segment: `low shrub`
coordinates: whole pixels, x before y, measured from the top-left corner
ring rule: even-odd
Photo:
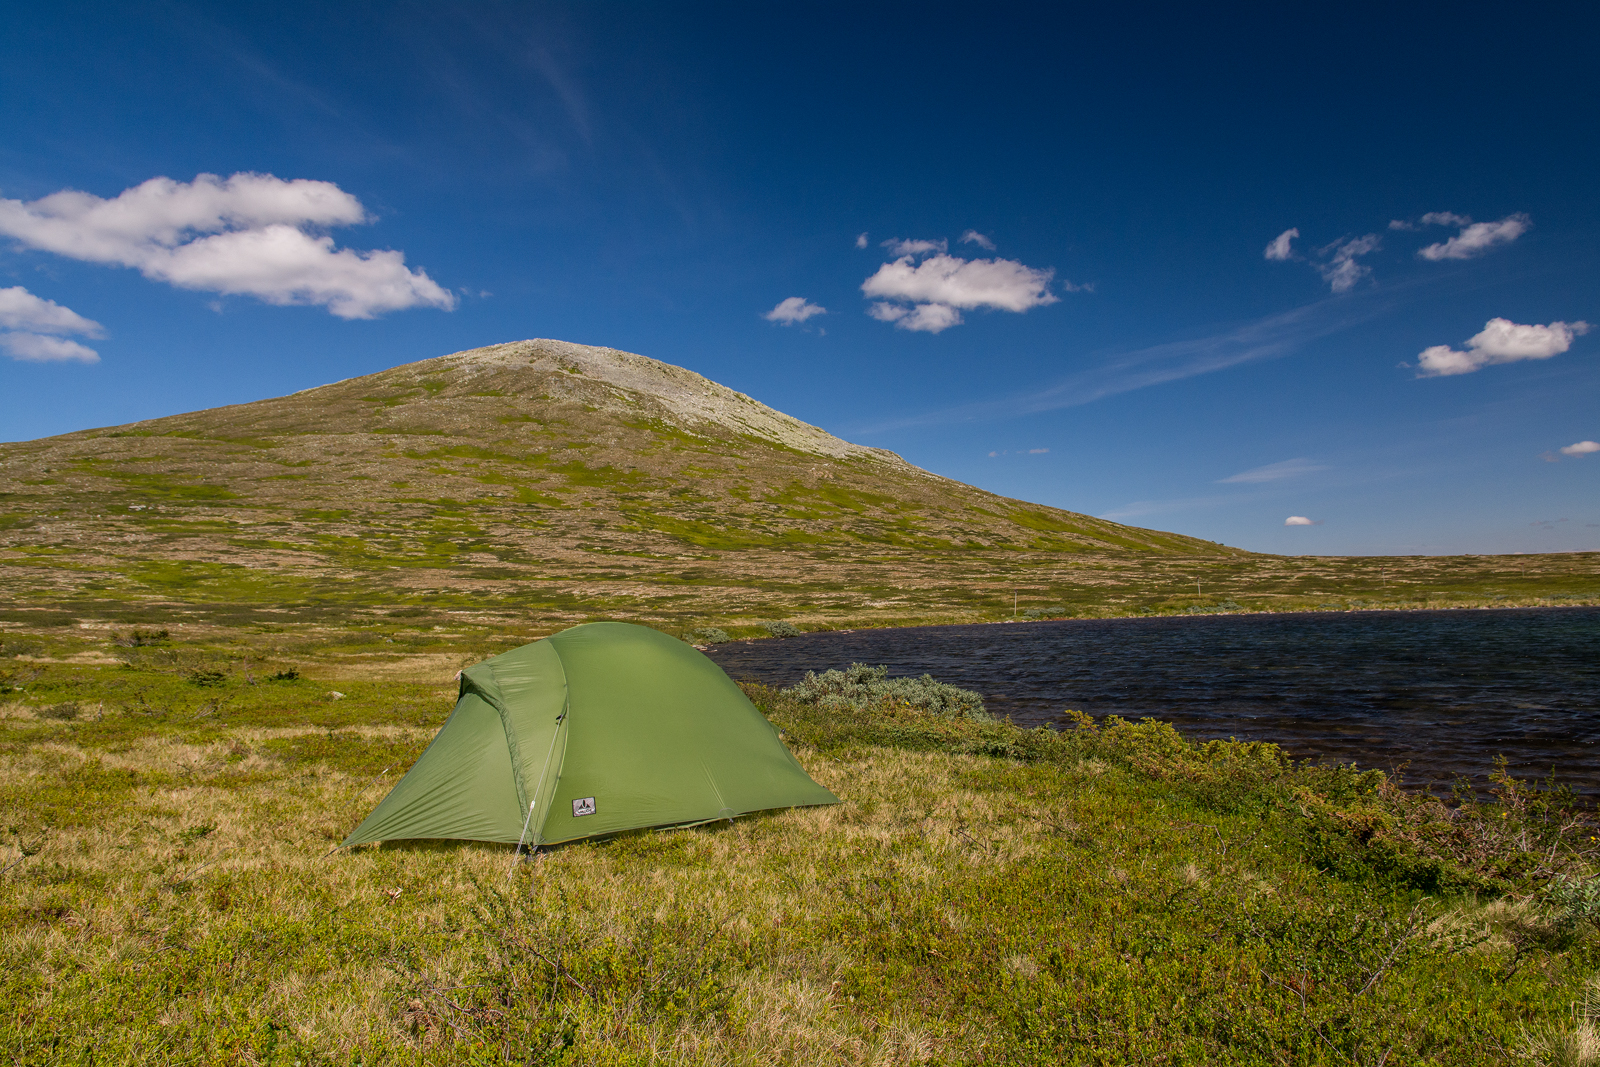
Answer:
[[[708,627],[689,631],[682,636],[684,640],[692,644],[717,644],[732,641],[730,635],[720,628]]]
[[[779,638],[786,638],[800,636],[803,632],[800,628],[787,621],[778,620],[776,621],[763,621],[758,624],[767,630],[772,637]]]
[[[113,643],[125,647],[148,647],[157,646],[167,643],[171,637],[168,629],[150,630],[136,628],[126,635],[118,635],[113,638]]]
[[[1547,900],[1555,910],[1555,921],[1561,929],[1573,930],[1585,925],[1600,925],[1600,877],[1585,878],[1561,873],[1547,890]]]
[[[993,720],[985,709],[981,694],[938,681],[926,674],[918,678],[888,678],[888,667],[851,664],[845,671],[829,670],[822,673],[808,672],[802,682],[781,692],[802,704],[813,704],[836,709],[907,708],[952,718],[964,718],[985,721]]]
[[[38,713],[40,717],[60,721],[71,721],[77,718],[81,710],[78,704],[69,702],[57,704],[43,709]]]
[[[854,665],[847,671],[828,671],[782,691],[746,683],[745,689],[762,710],[796,740],[824,752],[844,752],[871,745],[999,757],[1064,766],[1102,765],[1165,784],[1175,797],[1221,815],[1277,819],[1301,857],[1314,867],[1348,882],[1403,887],[1407,892],[1484,894],[1491,897],[1545,893],[1556,923],[1575,930],[1600,916],[1600,883],[1594,873],[1600,851],[1595,814],[1559,784],[1535,785],[1512,778],[1501,760],[1488,802],[1465,793],[1449,799],[1406,789],[1381,770],[1295,761],[1278,746],[1265,742],[1187,741],[1171,724],[1149,718],[1136,723],[1111,715],[1102,720],[1067,710],[1070,729],[1024,729],[990,718],[949,714],[896,699],[884,686],[936,683],[933,679],[886,679],[886,669]]]

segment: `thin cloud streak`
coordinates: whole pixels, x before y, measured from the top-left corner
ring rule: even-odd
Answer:
[[[1241,483],[1262,483],[1292,478],[1329,469],[1326,465],[1317,464],[1306,458],[1300,457],[1254,468],[1217,480],[1218,484]]]
[[[1096,517],[1107,520],[1121,522],[1167,512],[1245,503],[1256,499],[1260,494],[1246,494],[1235,493],[1224,495],[1213,495],[1163,500],[1151,500],[1137,501],[1100,513]]]
[[[1347,297],[1331,298],[1204,337],[1161,344],[1116,355],[1101,365],[1072,374],[1043,389],[859,427],[849,432],[867,434],[968,421],[1027,415],[1080,406],[1127,392],[1227,369],[1241,364],[1283,356],[1315,340],[1332,335],[1377,316],[1383,307],[1375,301],[1357,303]]]

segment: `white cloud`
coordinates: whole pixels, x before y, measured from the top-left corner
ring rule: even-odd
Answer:
[[[1292,240],[1300,236],[1300,231],[1296,228],[1290,228],[1279,235],[1268,244],[1264,251],[1264,258],[1275,261],[1285,261],[1294,257],[1291,245]]]
[[[0,331],[0,345],[15,359],[34,362],[63,361],[98,362],[99,356],[95,351],[81,344],[56,335],[78,334],[90,337],[104,336],[100,325],[53,301],[38,297],[21,286],[0,289]]]
[[[156,177],[109,200],[68,189],[29,203],[0,198],[0,231],[33,248],[85,261],[133,267],[146,277],[188,289],[254,296],[270,304],[317,304],[345,319],[370,318],[384,312],[418,306],[454,309],[457,299],[421,271],[407,269],[401,251],[336,249],[332,238],[306,231],[371,222],[358,199],[329,182],[301,179],[285,181],[266,174],[240,173],[225,179],[202,173],[191,184]]]
[[[1486,323],[1484,330],[1468,340],[1466,351],[1452,350],[1447,344],[1428,347],[1419,356],[1419,377],[1450,376],[1475,372],[1485,366],[1527,360],[1551,358],[1568,350],[1574,337],[1589,332],[1590,326],[1585,322],[1553,322],[1548,325],[1520,325],[1503,318],[1495,318]]]
[[[864,249],[868,247],[868,232],[863,232],[857,236],[854,243],[856,248],[860,249]]]
[[[1447,226],[1466,226],[1472,224],[1472,220],[1469,216],[1460,215],[1447,211],[1432,212],[1422,215],[1419,221],[1422,226],[1440,225]]]
[[[1391,220],[1388,224],[1388,229],[1396,231],[1413,231],[1418,228],[1415,224],[1402,220]]]
[[[1309,526],[1319,524],[1306,516],[1288,516],[1283,524],[1286,526]]]
[[[82,344],[65,338],[26,333],[0,333],[0,348],[4,348],[14,359],[31,362],[51,362],[74,361],[89,363],[99,363],[98,353]]]
[[[882,302],[876,302],[869,307],[868,312],[876,320],[894,323],[897,328],[915,332],[938,333],[949,327],[962,324],[963,320],[958,310],[948,305],[935,303],[920,304],[909,307]]]
[[[103,328],[98,324],[53,301],[38,297],[21,286],[0,289],[0,328],[50,334],[81,334],[94,337],[103,336]]]
[[[959,239],[961,243],[970,243],[975,244],[987,251],[995,251],[996,246],[991,238],[972,229],[967,229]]]
[[[1370,268],[1357,262],[1357,257],[1376,251],[1381,246],[1380,238],[1375,234],[1368,234],[1361,237],[1335,242],[1319,250],[1319,255],[1328,256],[1328,261],[1316,267],[1324,280],[1329,282],[1333,292],[1338,293],[1348,292],[1363,277],[1370,273]]]
[[[861,285],[864,295],[881,299],[868,310],[875,319],[895,323],[898,328],[935,333],[963,322],[958,309],[991,308],[1019,313],[1060,300],[1048,290],[1054,271],[1030,268],[1016,261],[1001,259],[967,260],[940,252],[916,263],[913,254],[905,254],[892,263],[885,263]],[[901,242],[924,244],[932,246],[933,242]]]
[[[1038,455],[1039,454],[1047,454],[1050,450],[1047,448],[1036,448],[1028,450],[1028,454]]]
[[[1575,457],[1600,452],[1600,443],[1590,440],[1586,440],[1558,449],[1562,454]]]
[[[1431,261],[1471,259],[1498,245],[1510,243],[1531,228],[1531,219],[1527,214],[1517,213],[1498,221],[1464,225],[1460,233],[1444,242],[1430,245],[1418,251],[1418,256]],[[1461,216],[1454,216],[1449,213],[1434,213],[1423,217],[1424,223],[1431,219],[1450,220],[1449,224],[1460,224],[1470,221]]]
[[[945,253],[948,248],[948,240],[896,239],[882,241],[880,246],[889,249],[891,254],[897,257],[926,255],[932,253]]]
[[[796,296],[787,298],[778,303],[773,309],[763,314],[764,319],[784,325],[791,325],[804,322],[814,316],[826,314],[826,308],[810,303],[804,298]]]
[[[1243,483],[1261,483],[1280,480],[1329,469],[1326,465],[1314,464],[1309,459],[1301,457],[1283,461],[1258,467],[1218,480],[1218,484]]]
[[[1016,261],[1001,259],[969,261],[940,253],[914,265],[909,255],[884,265],[862,284],[862,290],[868,296],[915,303],[938,303],[966,309],[985,307],[1017,312],[1059,301],[1048,289],[1054,271],[1030,268]]]

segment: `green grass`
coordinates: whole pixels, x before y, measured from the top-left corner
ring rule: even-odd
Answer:
[[[76,647],[65,635],[0,647],[0,675],[22,687],[0,701],[0,945],[0,1052],[8,1063],[321,1064],[651,1063],[1500,1064],[1549,1061],[1549,1048],[1582,1032],[1572,1015],[1600,961],[1594,909],[1572,885],[1595,885],[1596,826],[1559,794],[1499,777],[1495,801],[1447,806],[1370,772],[1296,765],[1270,744],[1188,743],[1162,723],[1090,722],[1060,733],[926,712],[889,698],[858,712],[802,703],[758,686],[749,690],[813,775],[845,800],[839,807],[754,815],[730,826],[635,834],[556,849],[508,873],[509,848],[468,844],[405,844],[328,854],[418,755],[449,710],[453,667],[520,641],[511,635],[443,636],[387,621],[310,640],[287,633],[204,643],[147,631],[107,666],[40,661]],[[42,714],[67,702],[79,709],[70,720]]]

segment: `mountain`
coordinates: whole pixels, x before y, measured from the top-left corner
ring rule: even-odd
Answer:
[[[786,617],[835,622],[977,617],[1012,607],[1057,607],[1105,584],[1147,584],[1172,568],[1248,555],[1221,545],[1004,498],[918,468],[891,452],[849,443],[685,369],[622,351],[534,339],[455,353],[273,399],[0,446],[0,588],[26,620],[47,612],[138,619],[165,612],[254,622],[376,614],[557,622],[600,615],[680,622]]]

